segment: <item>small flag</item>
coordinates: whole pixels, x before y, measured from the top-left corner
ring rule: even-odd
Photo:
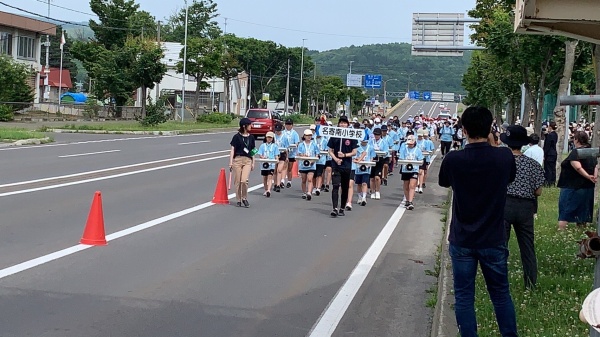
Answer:
[[[178,103],[182,103],[182,99],[180,95],[176,95],[176,102]]]
[[[63,50],[63,47],[66,42],[64,34],[64,31],[62,31],[62,33],[60,45],[60,49]]]

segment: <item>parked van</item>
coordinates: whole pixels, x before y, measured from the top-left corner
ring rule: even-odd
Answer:
[[[252,122],[250,133],[256,137],[256,138],[265,136],[267,132],[274,131],[275,124],[283,122],[279,119],[279,115],[268,109],[249,109],[247,112],[245,117],[250,119]]]

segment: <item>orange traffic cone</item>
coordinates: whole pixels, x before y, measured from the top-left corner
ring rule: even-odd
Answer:
[[[225,175],[225,170],[223,167],[220,172],[219,178],[216,187],[212,201],[212,203],[217,204],[229,204],[228,196],[227,191],[227,185]]]
[[[93,200],[83,235],[80,241],[81,244],[92,245],[106,245],[107,243],[105,236],[103,213],[102,204],[101,192],[96,190]]]
[[[296,160],[293,164],[292,171],[292,178],[298,178],[299,176],[299,170],[298,163]]]

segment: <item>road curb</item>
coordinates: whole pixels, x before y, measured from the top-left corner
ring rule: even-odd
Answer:
[[[3,147],[19,146],[30,145],[38,145],[51,142],[51,140],[48,136],[44,138],[38,138],[24,139],[8,143],[0,143],[0,148]]]
[[[206,129],[184,130],[157,131],[125,131],[103,130],[83,130],[61,129],[48,129],[47,132],[60,133],[72,133],[95,134],[118,134],[141,135],[163,135],[168,136],[186,134],[197,134],[215,132],[232,132],[238,130],[235,128],[216,128],[214,129]]]
[[[445,234],[441,241],[440,269],[438,281],[438,290],[437,301],[434,313],[431,335],[431,337],[456,337],[458,334],[453,307],[454,303],[453,284],[453,278],[448,248],[449,243],[448,238],[452,216],[452,193],[450,193],[450,200],[445,227]]]
[[[187,134],[197,134],[217,132],[234,132],[238,130],[238,129],[234,127],[228,128],[201,129],[183,130],[168,130],[162,131],[158,130],[152,131],[126,131],[104,130],[89,130],[67,129],[50,128],[45,132],[60,133],[72,133],[95,134],[118,134],[141,135],[160,135],[169,136]],[[294,126],[301,127],[306,127],[310,124],[297,124]]]

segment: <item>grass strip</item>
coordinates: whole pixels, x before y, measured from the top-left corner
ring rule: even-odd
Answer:
[[[509,278],[511,286],[511,292],[515,306],[520,336],[558,336],[581,337],[589,335],[589,326],[579,321],[578,314],[584,299],[593,288],[594,267],[595,259],[582,260],[576,257],[578,247],[577,241],[585,237],[585,230],[595,230],[595,223],[586,228],[577,228],[573,223],[564,233],[557,230],[559,188],[545,188],[539,200],[538,218],[535,222],[535,244],[538,263],[538,282],[536,290],[524,290],[523,273],[517,241],[513,230],[509,244],[510,255],[509,260]],[[479,336],[484,337],[500,336],[497,326],[492,305],[487,292],[481,272],[479,272],[476,284],[476,309],[479,328]]]
[[[30,139],[42,139],[46,137],[43,133],[24,129],[0,127],[0,141],[5,142],[11,142],[19,140]]]

